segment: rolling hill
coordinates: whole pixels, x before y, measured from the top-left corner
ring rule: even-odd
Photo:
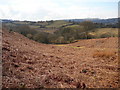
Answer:
[[[3,75],[2,80],[3,88],[118,88],[118,49],[118,38],[116,37],[100,39],[79,40],[78,42],[70,44],[59,44],[61,45],[49,44],[50,45],[43,44],[30,40],[22,35],[15,32],[9,32],[5,30],[4,29],[2,33],[3,35],[2,57],[3,65],[3,71],[2,69]]]
[[[69,19],[65,21],[69,21],[80,22],[87,21],[91,21],[95,23],[99,23],[110,24],[114,24],[118,23],[118,18],[113,18],[105,19],[93,18],[90,18],[86,19]]]

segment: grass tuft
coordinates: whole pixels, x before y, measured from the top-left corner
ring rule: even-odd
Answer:
[[[103,49],[105,50],[98,50],[93,53],[93,57],[96,58],[96,57],[101,58],[107,58],[116,57],[116,53],[118,53],[114,50],[107,50]]]

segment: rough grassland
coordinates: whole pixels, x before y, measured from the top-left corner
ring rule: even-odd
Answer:
[[[117,50],[118,46],[118,39],[116,38],[93,39],[85,40],[81,40],[75,43],[56,46],[58,45],[49,45],[38,43],[27,38],[17,33],[13,32],[11,32],[3,31],[3,48],[2,46],[3,53],[2,58],[3,56],[2,62],[3,60],[3,87],[10,88],[16,88],[14,87],[21,88],[117,88],[118,86],[118,54]],[[108,54],[108,50],[113,50],[109,53]],[[103,56],[107,56],[105,55],[110,56],[107,58]],[[85,48],[80,48],[80,47],[84,47]]]

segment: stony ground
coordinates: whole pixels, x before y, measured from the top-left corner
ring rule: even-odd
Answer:
[[[75,43],[62,45],[49,45],[38,43],[27,38],[17,33],[13,32],[2,31],[3,37],[3,42],[2,40],[3,45],[2,50],[3,50],[2,54],[3,70],[3,88],[56,88],[117,88],[118,86],[118,39],[116,38],[93,39],[85,40],[81,40]]]

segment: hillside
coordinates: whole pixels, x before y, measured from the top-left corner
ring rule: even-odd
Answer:
[[[2,56],[3,66],[3,88],[56,88],[117,88],[118,86],[118,40],[119,39],[115,38],[93,39],[85,40],[81,40],[75,43],[69,44],[60,45],[48,44],[50,45],[43,44],[30,40],[22,35],[15,32],[2,31],[3,37],[3,46],[2,48],[3,52]]]
[[[26,21],[12,20],[4,19],[0,19],[2,22],[4,24],[8,27],[12,29],[14,28],[12,27],[24,25],[28,25],[31,29],[43,31],[47,32],[51,32],[50,33],[60,29],[62,27],[70,26],[74,27],[73,26],[75,27],[79,25],[79,23],[86,21],[93,21],[91,22],[96,23],[97,27],[102,28],[112,28],[110,27],[114,28],[118,28],[118,18],[101,19],[87,18],[89,19],[75,19],[61,20],[56,20],[52,21],[54,20],[48,21]]]
[[[85,19],[71,19],[67,20],[67,21],[71,20],[69,21],[80,22],[87,21],[91,21],[95,23],[101,23],[110,24],[114,24],[118,23],[118,18],[113,18],[105,19],[93,18],[89,18]]]

